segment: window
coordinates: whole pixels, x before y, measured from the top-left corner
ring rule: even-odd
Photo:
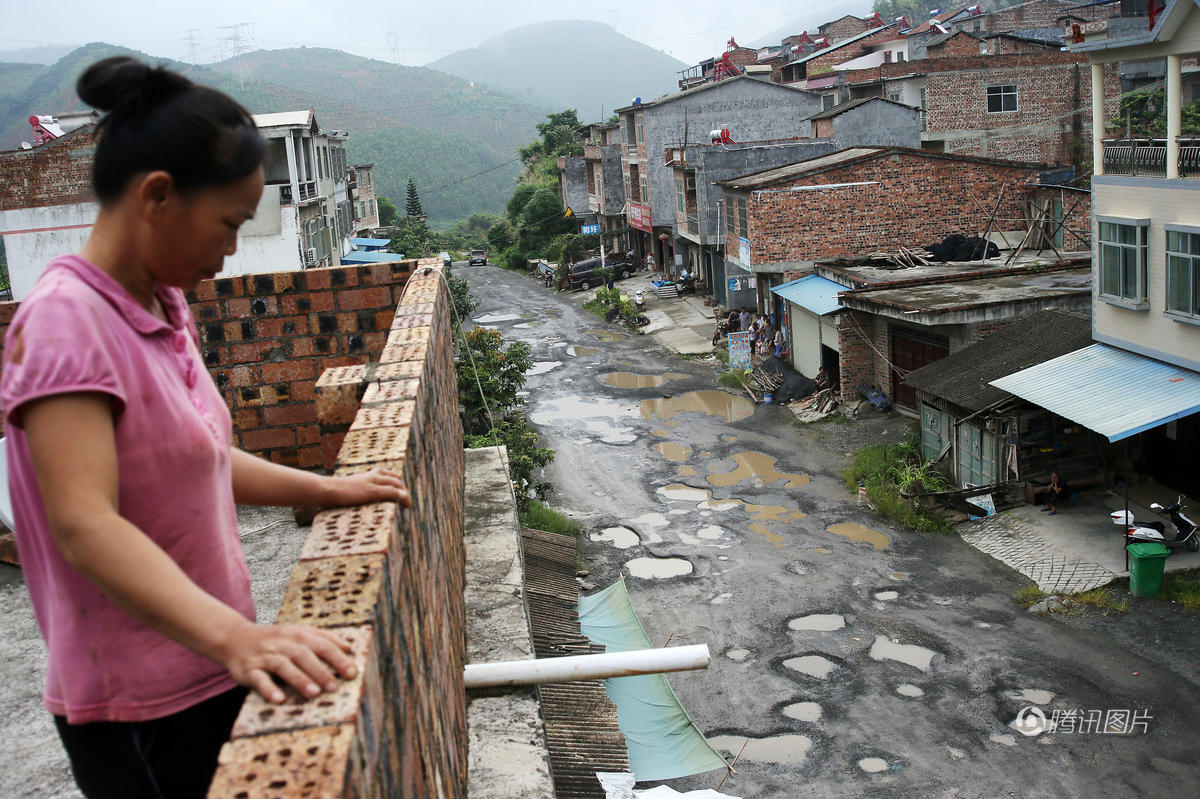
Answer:
[[[896,102],[900,102],[901,98],[901,94],[898,92],[893,92],[889,91],[887,94],[887,99]]]
[[[1146,303],[1146,233],[1149,222],[1136,222],[1099,221],[1099,249],[1100,295],[1137,304]]]
[[[1179,314],[1196,317],[1200,315],[1200,231],[1192,232],[1167,228],[1166,234],[1166,277],[1167,287],[1166,308],[1169,313]]]
[[[640,198],[642,203],[648,203],[648,190],[647,177],[641,175],[640,180]]]
[[[644,117],[639,115],[637,118],[637,140],[639,143],[644,141],[645,139]]]
[[[738,235],[742,238],[748,238],[747,202],[745,198],[738,198],[737,202],[738,222]]]
[[[893,51],[884,51],[884,63],[892,63],[893,59]]]
[[[686,215],[685,186],[683,178],[676,178],[676,193],[677,215]]]
[[[625,117],[625,139],[627,144],[631,145],[636,144],[637,139],[634,115],[631,113]]]
[[[822,110],[827,110],[834,107],[836,104],[836,95],[832,94],[822,95]]]
[[[1017,86],[1013,84],[987,86],[987,113],[1016,112],[1018,108]]]

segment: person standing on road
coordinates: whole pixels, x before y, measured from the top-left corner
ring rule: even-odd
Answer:
[[[785,342],[782,327],[776,330],[774,338],[774,353],[775,357],[783,357],[785,350]]]
[[[751,323],[751,316],[747,309],[742,309],[739,319],[739,323],[741,331],[749,331]]]
[[[656,264],[655,259],[652,253],[648,253],[645,260],[645,266],[646,270],[650,272],[654,272],[656,268]]]
[[[355,669],[343,643],[325,631],[303,626],[256,624],[248,570],[239,537],[236,505],[354,505],[374,501],[410,502],[399,475],[382,469],[347,478],[326,477],[267,462],[233,447],[230,413],[204,365],[184,291],[216,275],[236,248],[238,227],[253,216],[263,191],[265,142],[249,113],[228,96],[165,69],[149,67],[127,56],[91,64],[76,83],[79,98],[106,113],[97,126],[92,185],[101,208],[82,251],[53,259],[22,303],[7,333],[0,393],[8,442],[9,482],[23,572],[48,653],[44,698],[69,757],[76,782],[87,799],[202,799],[248,687],[277,704],[286,698],[276,678],[308,698],[334,691]]]

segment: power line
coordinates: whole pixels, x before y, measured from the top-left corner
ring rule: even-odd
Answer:
[[[473,179],[480,176],[497,170],[514,163],[520,162],[522,159],[518,157],[455,181],[430,189],[423,190],[422,193],[426,195],[454,186]]]

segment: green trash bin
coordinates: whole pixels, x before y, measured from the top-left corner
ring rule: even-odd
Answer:
[[[1155,597],[1161,588],[1166,558],[1169,554],[1169,549],[1162,544],[1154,542],[1129,543],[1126,548],[1130,555],[1130,590],[1133,595],[1139,597]]]

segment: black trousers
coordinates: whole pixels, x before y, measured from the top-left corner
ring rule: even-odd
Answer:
[[[75,780],[86,799],[204,799],[216,768],[219,749],[228,738],[247,691],[239,687],[169,716],[144,722],[99,722],[71,725],[63,717],[54,716],[56,727],[69,757]]]

